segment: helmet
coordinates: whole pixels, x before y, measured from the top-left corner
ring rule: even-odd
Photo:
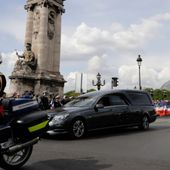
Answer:
[[[6,87],[6,80],[5,76],[1,73],[0,74],[0,97],[3,95],[5,87]]]

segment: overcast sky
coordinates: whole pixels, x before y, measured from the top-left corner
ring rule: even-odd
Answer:
[[[102,89],[110,89],[111,85],[111,77],[119,77],[119,88],[130,88],[138,87],[138,68],[136,60],[139,54],[140,54],[143,60],[141,69],[142,87],[147,87],[160,88],[162,84],[170,80],[170,6],[170,0],[87,0],[83,1],[77,0],[66,0],[64,3],[66,12],[62,16],[62,30],[60,71],[67,82],[65,85],[65,91],[74,90],[75,86],[75,72],[86,73],[88,77],[88,89],[93,88],[91,81],[96,80],[96,76],[99,71],[102,76],[102,80],[106,79],[106,84]],[[24,10],[24,5],[26,4],[26,0],[17,0],[13,1],[2,1],[0,8],[0,51],[3,58],[3,64],[0,65],[0,71],[6,74],[7,76],[11,74],[15,62],[17,58],[15,54],[15,49],[22,52],[24,49],[24,39],[26,19],[26,10]]]

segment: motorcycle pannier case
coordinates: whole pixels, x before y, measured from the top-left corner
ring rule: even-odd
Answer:
[[[39,111],[38,101],[34,100],[22,98],[18,98],[20,99],[11,99],[3,100],[2,103],[4,107],[4,111],[8,114],[9,118],[12,117],[16,118],[16,121],[14,126],[13,131],[18,138],[26,140],[31,139],[35,137],[39,136],[46,130],[48,122],[48,117],[46,112],[44,111]]]
[[[31,113],[33,111],[38,110],[39,106],[37,101],[35,100],[23,98],[13,99],[15,98],[9,98],[11,99],[6,99],[2,100],[2,104],[4,109],[4,113],[5,111],[10,117],[13,116],[19,116],[25,114],[23,115]]]
[[[20,138],[25,139],[31,139],[35,137],[40,136],[47,130],[48,126],[48,117],[45,111],[38,111],[34,112],[25,116],[19,118],[16,123],[15,128],[16,135]]]

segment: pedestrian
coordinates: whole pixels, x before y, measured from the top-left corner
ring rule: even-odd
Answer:
[[[46,110],[50,108],[49,101],[47,96],[47,92],[43,92],[43,96],[41,96],[40,100],[41,98],[40,103],[40,107],[42,110]]]
[[[55,97],[54,104],[54,108],[62,107],[63,105],[62,100],[60,95],[58,95]]]

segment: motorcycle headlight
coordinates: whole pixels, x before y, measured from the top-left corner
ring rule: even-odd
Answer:
[[[49,122],[49,126],[58,125],[62,123],[64,119],[65,120],[69,115],[70,114],[65,114],[61,115],[57,115],[53,117],[53,119]]]

